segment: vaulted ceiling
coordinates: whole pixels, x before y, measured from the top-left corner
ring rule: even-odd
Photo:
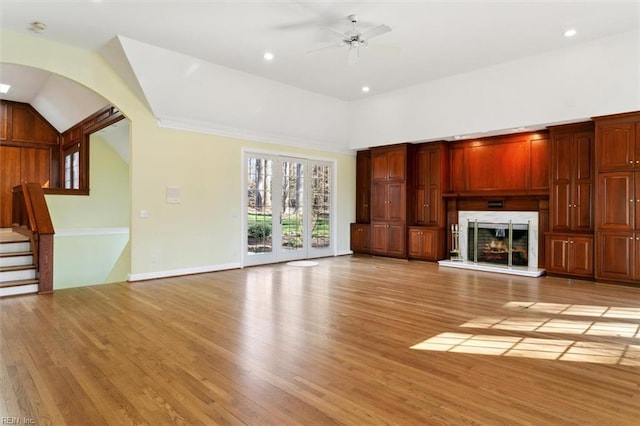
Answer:
[[[350,1],[338,2],[316,1],[162,1],[132,0],[127,2],[106,0],[60,1],[4,0],[2,4],[2,28],[100,52],[157,115],[163,112],[166,102],[173,102],[157,90],[172,81],[152,82],[134,63],[153,58],[138,47],[158,48],[195,60],[193,73],[200,62],[289,86],[345,103],[425,82],[593,40],[639,28],[640,2],[634,1],[510,1]],[[4,64],[0,70],[1,80],[12,79],[13,91],[1,97],[9,99],[18,94],[25,103],[42,96],[48,86],[63,84],[62,79],[31,72],[19,73]],[[387,25],[392,30],[370,40],[367,47],[361,47],[356,61],[349,61],[349,49],[336,34],[354,30],[348,16],[358,14],[357,30],[365,32],[379,25]],[[122,48],[122,39],[136,43],[137,53]],[[574,28],[578,34],[568,39],[563,32]],[[89,109],[102,99],[85,100]],[[39,21],[47,27],[41,31],[31,25]],[[265,51],[273,54],[273,60],[264,60]],[[152,63],[146,67],[162,67],[162,63]],[[188,78],[189,69],[182,73],[182,78]],[[362,92],[362,86],[370,87],[370,92]],[[184,109],[185,119],[193,112]],[[27,85],[31,91],[22,92]],[[119,48],[113,46],[120,39]]]

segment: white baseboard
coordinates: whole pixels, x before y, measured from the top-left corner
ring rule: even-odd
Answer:
[[[190,268],[151,272],[147,273],[131,274],[128,275],[127,281],[131,282],[138,281],[187,275],[205,273],[233,269],[237,269],[241,268],[240,263],[232,263],[230,264],[214,265]]]

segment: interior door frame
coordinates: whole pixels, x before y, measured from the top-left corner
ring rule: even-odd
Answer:
[[[337,199],[336,190],[337,174],[335,160],[291,153],[277,152],[266,150],[243,148],[241,154],[242,158],[241,201],[241,231],[240,242],[242,267],[249,266],[282,262],[298,259],[304,259],[331,256],[335,256],[337,252],[336,235],[337,237],[336,224]],[[272,212],[272,249],[269,254],[249,255],[247,251],[248,227],[247,185],[248,187],[247,164],[250,157],[261,157],[270,159],[274,161],[273,181],[277,183],[278,187],[272,191],[272,206],[277,205],[278,216],[280,213],[282,172],[281,168],[282,160],[297,161],[302,161],[304,165],[304,188],[303,215],[304,237],[303,242],[304,246],[299,256],[283,256],[281,248],[281,235],[282,229],[279,218]],[[331,173],[330,190],[330,242],[328,247],[316,248],[311,247],[311,225],[310,180],[309,176],[310,165],[316,163],[326,164],[330,166]]]

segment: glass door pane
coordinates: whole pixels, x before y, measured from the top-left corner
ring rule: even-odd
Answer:
[[[247,203],[246,207],[247,217],[246,233],[247,237],[246,246],[247,263],[251,264],[271,262],[275,261],[273,250],[273,181],[274,163],[273,159],[254,156],[248,156],[247,161]],[[255,259],[259,256],[263,259]]]
[[[281,159],[281,184],[280,213],[281,243],[280,247],[279,260],[301,259],[306,257],[305,245],[306,243],[305,238],[306,234],[305,229],[305,166],[304,161],[292,159]]]
[[[331,239],[331,188],[332,176],[330,164],[314,162],[310,164],[311,176],[310,180],[311,204],[311,240],[310,255],[317,256],[326,255],[330,255]]]

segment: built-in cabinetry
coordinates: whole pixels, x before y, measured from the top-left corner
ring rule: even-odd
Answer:
[[[428,143],[417,146],[412,159],[412,196],[409,203],[411,215],[409,219],[410,225],[408,232],[408,257],[411,258],[436,261],[444,258],[446,247],[444,228],[445,224],[446,208],[443,197],[443,189],[448,188],[448,151],[446,143]]]
[[[389,147],[371,148],[371,251],[375,254],[399,257],[406,257],[407,178],[409,151],[409,147],[406,143]]]
[[[370,253],[371,249],[371,226],[368,224],[352,223],[350,227],[350,232],[351,250],[355,253]]]
[[[548,273],[568,275],[590,278],[593,277],[594,270],[593,266],[594,252],[592,235],[571,233],[570,234],[552,233],[546,234],[546,270]]]
[[[596,118],[596,159],[597,173],[596,196],[596,271],[595,275],[597,279],[618,281],[636,284],[640,283],[640,113],[630,113]]]
[[[551,156],[550,167],[550,232],[545,235],[546,269],[548,273],[571,275],[588,278],[592,278],[594,273],[593,218],[594,189],[595,185],[594,154],[594,126],[592,122],[549,127]]]
[[[369,150],[357,151],[356,164],[356,223],[361,224],[368,224],[370,221],[370,204],[371,182],[371,151]]]

